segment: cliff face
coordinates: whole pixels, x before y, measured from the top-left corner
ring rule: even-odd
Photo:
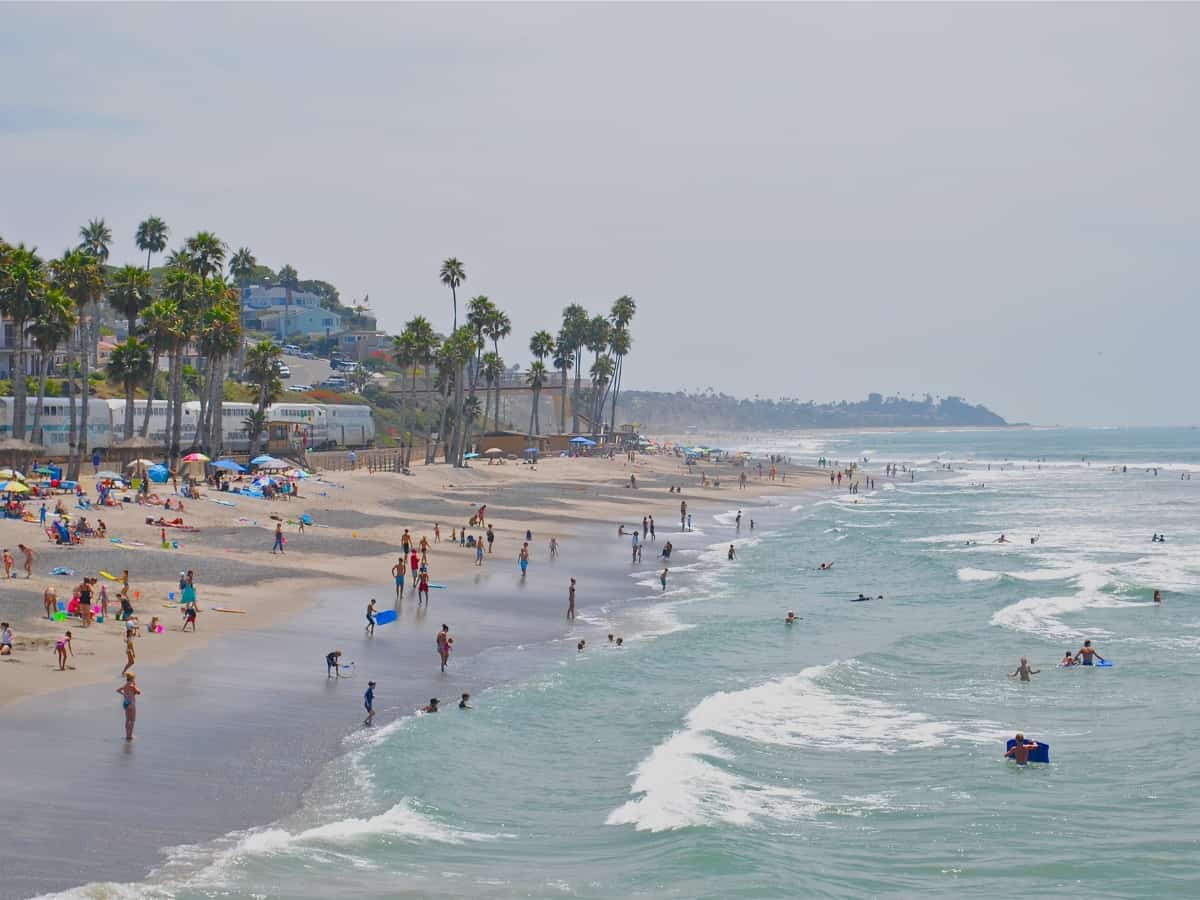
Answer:
[[[918,401],[872,394],[864,401],[820,404],[789,399],[771,400],[748,400],[715,393],[696,394],[636,391],[623,391],[618,402],[618,421],[643,423],[653,428],[672,429],[693,426],[725,429],[736,428],[757,429],[865,427],[964,426],[1006,426],[1008,422],[982,405],[971,405],[956,396],[935,401],[928,396]]]

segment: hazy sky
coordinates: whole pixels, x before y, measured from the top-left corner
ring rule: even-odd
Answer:
[[[467,264],[466,296],[485,293],[510,313],[515,329],[504,356],[524,364],[531,331],[557,328],[562,306],[575,300],[598,312],[626,292],[639,302],[626,386],[826,399],[859,398],[867,392],[961,394],[1014,420],[1080,424],[1198,423],[1200,172],[1200,7],[1193,5],[249,5],[4,5],[0,61],[0,235],[59,253],[89,216],[105,216],[117,235],[114,261],[136,260],[133,230],[150,213],[169,222],[173,243],[202,228],[254,250],[261,261],[334,282],[347,302],[368,293],[383,326],[393,331],[418,312],[449,328],[450,299],[436,278],[440,260],[454,254]]]

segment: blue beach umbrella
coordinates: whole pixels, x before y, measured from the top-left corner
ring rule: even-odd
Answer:
[[[596,442],[586,437],[578,436],[571,439],[569,442],[573,444],[596,446]]]
[[[265,462],[270,462],[274,461],[274,457],[264,454],[250,460],[251,465],[259,465]]]
[[[240,472],[244,472],[248,471],[244,467],[232,460],[228,459],[221,459],[212,464],[213,468]]]

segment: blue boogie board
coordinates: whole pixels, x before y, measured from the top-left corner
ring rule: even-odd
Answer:
[[[377,625],[383,625],[395,621],[397,618],[397,612],[393,609],[384,610],[376,614],[375,619]]]
[[[1031,763],[1049,763],[1049,744],[1038,740],[1038,746],[1030,750],[1028,760]],[[1012,749],[1016,742],[1015,739],[1009,739],[1006,744],[1006,751]]]
[[[1094,663],[1094,667],[1112,667],[1113,664],[1111,660],[1105,660]]]

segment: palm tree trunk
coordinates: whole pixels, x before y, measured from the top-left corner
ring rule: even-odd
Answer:
[[[148,436],[148,432],[157,383],[158,366],[160,358],[157,346],[152,352],[152,366],[147,393],[147,402],[140,431],[141,437],[145,438]]]
[[[535,390],[533,403],[531,406],[529,424],[527,431],[527,441],[531,441],[534,433],[534,423],[536,415],[536,392]]]
[[[35,406],[33,423],[31,431],[31,439],[37,443],[42,443],[41,428],[41,419],[49,371],[53,355],[41,351],[39,359],[39,376],[37,398]]]
[[[613,387],[612,394],[612,399],[610,415],[610,426],[609,430],[610,434],[615,433],[615,413],[620,386],[620,382],[623,366],[623,355],[617,356],[616,369],[612,383]]]
[[[439,447],[444,441],[444,437],[449,404],[449,396],[450,386],[449,379],[444,377],[441,393],[441,406],[440,423],[437,437],[434,442],[431,452],[427,458],[427,463],[432,462],[436,459]]]
[[[170,451],[169,458],[172,466],[176,465],[180,454],[181,444],[183,393],[182,382],[182,346],[172,350],[173,359],[171,363],[170,386],[171,427],[170,438]]]
[[[133,437],[134,419],[134,394],[135,384],[132,379],[127,379],[125,383],[124,434],[124,439],[128,440]]]
[[[64,384],[68,406],[69,425],[68,440],[68,479],[78,474],[76,458],[76,445],[78,441],[77,411],[75,404],[74,378],[75,360],[75,345],[69,342],[67,352],[67,372]]]
[[[579,434],[579,418],[578,409],[580,397],[581,379],[581,369],[582,363],[580,355],[582,351],[582,345],[575,347],[575,361],[576,359],[574,384],[572,398],[572,433]]]
[[[559,422],[559,434],[565,434],[565,417],[567,397],[567,368],[564,366],[561,370],[561,388],[560,399]]]
[[[12,435],[14,439],[26,439],[27,404],[27,385],[25,377],[25,369],[24,322],[12,321],[10,333],[13,345],[11,381],[14,402]]]

